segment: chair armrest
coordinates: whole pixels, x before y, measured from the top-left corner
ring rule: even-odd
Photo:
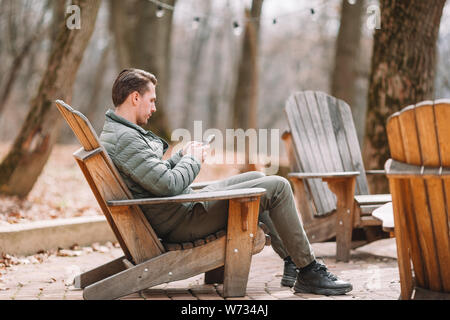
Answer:
[[[293,172],[288,174],[288,177],[291,178],[301,179],[318,178],[326,179],[333,178],[348,178],[357,176],[361,173],[357,171],[351,171],[347,172],[334,172],[312,173],[307,173]]]
[[[192,183],[190,186],[191,188],[195,190],[196,189],[201,189],[213,183],[220,181],[221,180],[213,180],[211,181],[207,181]]]
[[[116,200],[111,200],[107,201],[108,206],[119,206],[142,205],[160,204],[169,203],[195,202],[200,201],[226,200],[233,199],[254,197],[258,197],[266,193],[266,190],[263,188],[245,188],[241,189],[238,189],[222,191],[200,192],[188,194],[179,195],[171,197],[147,198],[138,199]]]
[[[446,167],[432,167],[413,165],[405,163],[391,159],[388,159],[385,164],[385,169],[387,177],[396,178],[409,178],[413,177],[428,178],[441,178],[446,179],[450,178],[450,168]]]
[[[385,175],[386,173],[386,171],[384,170],[367,170],[364,172],[368,175]]]

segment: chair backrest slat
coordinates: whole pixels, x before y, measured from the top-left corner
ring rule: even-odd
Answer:
[[[74,133],[80,143],[86,151],[89,151],[98,148],[100,145],[98,137],[91,125],[89,121],[83,114],[78,111],[74,109],[63,101],[57,99],[56,104],[60,112]]]
[[[300,119],[299,124],[302,124],[298,131],[299,139],[306,142],[304,150],[305,154],[309,156],[307,162],[301,163],[307,168],[313,172],[326,172],[328,163],[321,154],[319,145],[321,144],[315,131],[311,124],[311,117],[308,106],[308,98],[306,94],[304,95],[299,95],[295,96],[296,106],[295,105],[297,119]],[[316,185],[320,195],[320,200],[315,203],[318,208],[322,207],[324,211],[331,211],[335,209],[335,195],[328,190],[326,183],[322,182],[321,179],[315,179],[314,184]],[[312,196],[317,198],[315,192]],[[299,108],[299,106],[303,106],[303,108]]]
[[[401,194],[393,194],[394,209],[402,209],[401,215],[405,218],[409,245],[417,282],[419,286],[435,291],[441,291],[450,292],[450,258],[449,217],[448,213],[450,182],[436,177],[424,179],[418,177],[414,178],[402,179],[405,192]],[[449,155],[444,153],[450,151],[450,131],[447,126],[450,121],[450,101],[439,100],[437,101],[425,101],[405,108],[388,119],[387,126],[388,140],[392,158],[408,164],[433,167],[448,166]]]
[[[132,199],[132,195],[114,165],[106,151],[101,144],[95,132],[86,117],[79,112],[73,109],[62,101],[58,100],[56,104],[69,125],[72,129],[83,147],[74,154],[75,158],[87,180],[103,212],[126,256],[136,263],[140,263],[164,252],[165,250],[154,231],[145,217],[140,207],[136,205],[123,207],[109,207],[106,201],[113,200],[117,200]]]
[[[287,102],[286,113],[291,129],[294,148],[294,152],[298,167],[299,167],[302,172],[310,172],[314,171],[315,162],[313,158],[313,154],[310,152],[311,148],[303,123],[296,107],[297,104],[295,96],[291,96]],[[316,208],[316,212],[329,212],[335,209],[334,207],[324,208],[324,203],[320,199],[316,199],[316,195],[321,194],[326,194],[326,190],[324,185],[320,179],[308,179],[307,186]],[[302,162],[299,160],[299,153],[308,160]],[[289,119],[300,119],[300,121],[289,121]]]
[[[343,164],[340,157],[338,148],[336,143],[332,143],[335,139],[335,134],[334,127],[331,116],[334,112],[333,111],[336,107],[335,105],[337,101],[332,97],[320,92],[315,93],[317,99],[318,113],[321,119],[321,123],[324,131],[326,135],[325,139],[328,147],[330,160],[331,158],[334,166],[332,170],[339,172],[344,171]]]
[[[366,195],[370,194],[366,175],[358,139],[350,107],[343,101],[337,99],[339,110],[340,110],[339,114],[341,121],[341,127],[345,132],[344,136],[346,142],[340,150],[340,153],[345,171],[357,171],[361,173],[356,178],[356,189],[355,193],[359,195]],[[345,160],[344,162],[344,155],[347,155],[347,149],[351,161]]]
[[[358,171],[362,174],[357,177],[355,193],[359,195],[369,194],[368,186],[358,141],[350,109],[346,103],[322,92],[311,91],[293,93],[287,100],[285,110],[290,128],[298,167],[304,172],[331,172]],[[333,212],[336,208],[336,196],[329,189],[327,184],[318,179],[307,179],[307,187],[316,209],[315,215],[322,216]]]

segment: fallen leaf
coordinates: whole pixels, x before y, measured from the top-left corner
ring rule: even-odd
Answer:
[[[82,253],[82,251],[78,250],[73,250],[61,249],[63,250],[58,250],[57,255],[58,256],[69,257],[73,257],[80,256]]]
[[[99,243],[93,243],[92,246],[93,250],[99,252],[105,253],[110,251],[110,249],[108,247],[100,245]]]

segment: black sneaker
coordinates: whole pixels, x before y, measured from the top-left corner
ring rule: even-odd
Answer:
[[[353,289],[352,285],[348,282],[339,279],[333,274],[328,271],[326,266],[315,261],[306,268],[300,269],[294,287],[294,292],[299,293],[311,293],[323,295],[342,295],[349,292]]]
[[[283,276],[281,280],[281,284],[282,286],[293,287],[297,278],[298,270],[296,266],[292,260],[288,256],[284,261],[284,269]]]

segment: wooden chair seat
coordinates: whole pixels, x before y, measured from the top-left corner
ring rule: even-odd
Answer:
[[[358,227],[372,225],[380,225],[380,222],[373,219],[375,218],[381,221],[377,215],[374,215],[375,210],[379,208],[392,201],[391,194],[379,194],[375,195],[355,195],[354,199],[355,203],[355,211],[360,213],[358,219],[355,219],[355,227]]]
[[[59,99],[55,104],[83,147],[73,154],[82,171],[121,247],[125,255],[99,267],[78,275],[75,279],[75,286],[83,289],[83,298],[88,299],[115,299],[159,284],[188,278],[201,273],[205,273],[205,282],[220,282],[224,284],[223,297],[240,297],[245,295],[252,255],[261,251],[266,243],[266,237],[263,230],[258,225],[259,204],[260,198],[266,191],[261,188],[254,188],[186,194],[177,196],[141,199],[134,199],[131,194],[86,117]],[[179,202],[209,201],[218,199],[229,200],[228,222],[225,235],[224,231],[220,231],[203,239],[183,244],[164,244],[158,237],[139,206],[146,205]]]
[[[221,238],[226,236],[228,232],[224,229],[222,229],[212,234],[211,234],[203,238],[198,239],[190,242],[177,243],[173,243],[165,242],[161,239],[160,239],[165,249],[168,251],[182,250],[189,249],[203,245],[210,242]],[[265,239],[265,245],[268,246],[272,243],[269,235],[267,234],[269,231],[265,225],[261,222],[259,222],[259,228],[266,234],[264,235]]]
[[[350,249],[356,245],[362,245],[389,235],[381,231],[381,221],[370,215],[374,210],[390,200],[389,195],[370,195],[366,174],[384,174],[384,170],[377,170],[365,171],[358,140],[350,108],[344,101],[335,98],[322,92],[314,91],[305,91],[292,94],[286,102],[285,111],[288,123],[290,129],[283,134],[282,139],[284,140],[292,172],[288,176],[293,184],[296,203],[301,215],[305,230],[311,242],[322,242],[336,237],[337,249],[336,256],[338,260],[348,261],[350,257]],[[353,229],[362,228],[365,232],[365,242],[352,243]]]
[[[167,251],[171,251],[189,249],[203,245],[207,243],[221,238],[222,237],[226,236],[226,230],[222,229],[215,233],[209,235],[204,238],[202,238],[195,240],[191,242],[176,243],[172,243],[164,242],[162,239],[161,241],[163,245]]]

